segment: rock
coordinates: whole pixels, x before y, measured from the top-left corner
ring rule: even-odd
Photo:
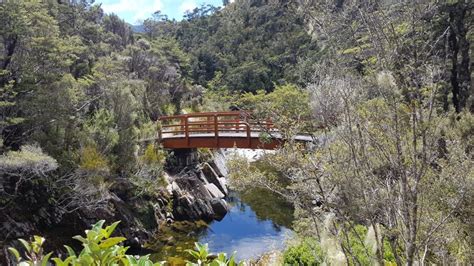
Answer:
[[[228,211],[228,207],[226,201],[222,199],[212,199],[211,202],[212,208],[214,212],[214,219],[219,221],[222,220],[227,213]]]
[[[203,166],[202,172],[203,172],[208,182],[213,184],[216,185],[223,194],[226,195],[228,194],[228,191],[225,183],[222,183],[220,178],[219,176],[211,165],[212,164],[206,163]]]
[[[172,182],[171,185],[171,193],[175,192],[180,193],[181,193],[181,190],[179,186],[176,182]]]
[[[205,185],[204,185],[211,195],[215,198],[217,198],[221,199],[225,197],[225,195],[218,189],[216,185],[212,184],[207,184]]]
[[[225,155],[222,149],[218,149],[214,154],[214,158],[215,170],[219,176],[223,177],[228,176],[228,170],[226,164],[226,160]]]
[[[215,184],[206,184],[198,178],[198,173],[192,171],[186,173],[183,175],[175,177],[176,189],[172,191],[173,197],[173,212],[174,218],[178,221],[182,221],[187,220],[192,221],[201,220],[210,221],[214,219],[222,219],[227,212],[227,202],[219,200],[225,196]]]
[[[218,179],[220,183],[224,188],[225,186],[226,192],[225,194],[228,195],[227,186],[227,182],[226,178],[222,177],[219,177]]]
[[[119,178],[115,179],[111,186],[110,190],[120,198],[123,199],[127,199],[133,197],[134,190],[134,186],[128,179],[124,178]]]

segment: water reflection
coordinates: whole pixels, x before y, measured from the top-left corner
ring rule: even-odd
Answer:
[[[291,204],[269,191],[262,189],[253,189],[239,195],[232,192],[227,199],[231,208],[223,220],[212,222],[208,225],[204,223],[177,223],[170,227],[162,228],[155,244],[150,247],[158,252],[154,255],[154,259],[174,259],[177,266],[181,263],[183,258],[188,258],[184,250],[192,248],[194,242],[208,243],[212,253],[224,252],[231,255],[235,250],[238,260],[257,258],[261,254],[272,250],[284,248],[285,238],[292,233],[291,228],[293,210]]]
[[[272,250],[284,248],[284,241],[292,231],[285,226],[282,219],[273,220],[272,218],[280,217],[280,215],[270,214],[274,208],[265,209],[260,207],[258,208],[259,212],[255,212],[252,205],[258,204],[258,201],[253,201],[254,204],[248,205],[243,201],[238,200],[238,198],[234,198],[234,203],[230,211],[222,221],[211,223],[209,231],[207,235],[200,239],[201,242],[209,244],[210,249],[214,252],[223,252],[230,254],[237,252],[236,256],[238,260],[255,258],[264,253]],[[266,201],[271,201],[271,198],[266,197]],[[287,211],[286,216],[291,218],[291,213],[289,216]]]

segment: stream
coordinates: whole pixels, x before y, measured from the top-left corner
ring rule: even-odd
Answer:
[[[163,228],[162,227],[156,241],[148,247],[154,251],[153,258],[157,260],[167,260],[177,265],[181,264],[189,257],[185,250],[194,248],[194,242],[207,243],[211,253],[225,252],[229,255],[235,252],[238,260],[256,259],[264,253],[275,250],[280,250],[284,248],[286,238],[292,234],[291,226],[293,219],[293,206],[277,195],[267,190],[255,188],[244,193],[231,192],[227,199],[231,209],[221,221],[214,221],[208,224],[204,222],[177,222]]]

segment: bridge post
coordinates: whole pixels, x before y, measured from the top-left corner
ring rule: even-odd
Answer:
[[[219,146],[219,138],[218,140],[219,135],[218,122],[218,118],[217,114],[214,114],[214,127],[215,143],[215,147],[218,148]]]
[[[251,145],[251,133],[250,124],[248,123],[246,123],[246,131],[247,135],[248,147],[251,148],[252,148]]]
[[[188,117],[189,116],[185,115],[184,118],[185,135],[186,142],[189,147],[190,142],[189,137],[189,132]]]

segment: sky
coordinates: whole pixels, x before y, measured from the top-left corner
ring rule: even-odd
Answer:
[[[96,0],[95,3],[101,3],[103,9],[107,14],[112,13],[116,14],[127,22],[134,25],[140,24],[140,22],[150,17],[154,12],[159,10],[171,19],[181,20],[185,12],[203,4],[211,4],[215,6],[222,6],[222,0]]]

